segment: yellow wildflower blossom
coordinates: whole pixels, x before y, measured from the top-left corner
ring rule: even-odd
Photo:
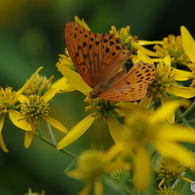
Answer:
[[[130,33],[130,26],[124,27],[126,28],[122,28],[119,30],[117,30],[115,26],[111,26],[111,30],[109,32],[110,34],[114,34],[115,36],[115,37],[119,38],[124,45],[130,50],[132,54],[136,54],[137,52],[137,50],[141,50],[144,53],[150,56],[154,56],[157,57],[156,53],[143,47],[143,45],[147,45],[162,44],[162,41],[152,41],[138,40],[138,37],[136,36],[132,36]]]
[[[195,132],[185,126],[178,125],[174,124],[170,124],[166,122],[165,116],[170,114],[174,110],[175,110],[185,102],[179,101],[172,101],[160,107],[152,114],[145,113],[139,112],[134,112],[133,116],[126,117],[125,124],[126,127],[118,138],[118,145],[122,144],[121,145],[121,149],[125,152],[133,151],[133,169],[135,176],[135,184],[137,188],[141,190],[145,188],[148,184],[150,180],[151,170],[151,161],[149,152],[148,147],[150,145],[161,155],[166,158],[174,159],[189,168],[195,170],[195,166],[194,159],[189,152],[183,145],[178,143],[183,142],[195,143]]]
[[[159,45],[155,45],[154,48],[156,51],[158,57],[163,58],[168,55],[171,57],[171,62],[173,66],[176,66],[176,64],[183,64],[185,65],[189,63],[190,61],[190,60],[186,54],[182,45],[182,41],[181,36],[176,36],[176,37],[173,35],[168,35],[170,36],[166,37],[162,40],[163,42],[163,44]]]
[[[190,98],[195,96],[195,89],[194,89],[190,87],[177,86],[180,84],[176,82],[179,81],[183,81],[188,80],[194,76],[191,72],[179,70],[175,68],[171,67],[171,60],[169,56],[166,56],[165,58],[160,61],[157,62],[156,67],[156,71],[157,73],[156,78],[153,82],[148,88],[148,91],[145,97],[141,100],[140,105],[147,107],[150,105],[153,100],[156,101],[161,100],[161,103],[164,104],[168,102],[176,96],[177,97]],[[142,52],[138,51],[138,59],[152,64],[152,60],[147,56],[142,53]],[[172,116],[167,116],[168,121],[172,123],[174,122],[174,114],[170,115]]]
[[[156,170],[158,174],[158,178],[161,179],[160,183],[158,185],[160,188],[165,182],[168,186],[169,185],[175,180],[178,178],[181,178],[191,183],[193,182],[187,178],[184,178],[184,177],[180,175],[188,170],[188,169],[185,165],[179,162],[174,159],[166,158],[159,157],[157,160],[156,166]],[[194,158],[193,155],[192,157]]]
[[[130,165],[129,163],[125,163],[116,157],[119,153],[118,147],[114,146],[113,146],[106,152],[93,149],[82,152],[79,156],[77,160],[77,167],[75,170],[69,171],[66,174],[71,177],[81,180],[85,182],[85,186],[79,194],[86,195],[88,195],[94,186],[94,194],[97,195],[103,195],[103,186],[102,175],[110,172],[116,169],[121,168],[128,170],[129,170],[131,166]]]
[[[26,96],[22,95],[18,98],[21,103],[21,108],[20,115],[21,113],[20,120],[21,121],[28,121],[30,126],[32,130],[25,133],[25,137],[24,144],[25,148],[28,148],[30,145],[32,141],[37,125],[40,120],[44,120],[57,129],[64,133],[68,133],[66,129],[61,123],[54,119],[49,116],[48,117],[49,111],[49,101],[53,98],[57,91],[57,89],[50,89],[50,90],[46,92],[43,96],[35,95]]]
[[[1,88],[0,89],[0,146],[2,147],[3,151],[8,152],[8,150],[5,145],[3,139],[2,135],[2,131],[4,123],[4,120],[7,114],[14,125],[21,129],[25,130],[26,131],[31,131],[32,129],[28,122],[24,120],[18,120],[20,119],[20,115],[16,110],[18,107],[18,97],[26,90],[38,73],[42,68],[41,66],[31,77],[24,85],[22,88],[17,91],[15,91],[10,87],[6,87],[5,89]]]
[[[67,146],[76,140],[82,135],[84,134],[87,129],[91,126],[95,119],[96,118],[99,120],[104,119],[108,125],[111,135],[115,142],[117,141],[118,134],[122,128],[122,126],[115,117],[125,116],[131,113],[135,110],[140,110],[143,112],[147,112],[146,108],[137,104],[131,103],[125,102],[127,103],[105,100],[100,98],[94,99],[92,100],[87,98],[85,101],[89,103],[91,105],[87,107],[86,108],[87,111],[93,111],[87,117],[82,120],[72,128],[66,136],[58,143],[57,148],[58,150],[63,148]],[[72,86],[73,86],[79,91],[86,95],[88,95],[91,90],[92,90],[83,80],[79,74],[71,70],[64,66],[60,65],[60,67],[58,64],[58,69],[64,76],[64,77],[68,79]]]

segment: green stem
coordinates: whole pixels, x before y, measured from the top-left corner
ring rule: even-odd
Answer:
[[[195,106],[195,100],[186,111],[182,114],[181,115],[180,117],[179,115],[176,121],[176,123],[178,123],[185,117],[186,117]]]
[[[35,132],[35,135],[40,139],[49,145],[55,148],[56,148],[56,145],[51,142],[43,137],[39,134]],[[60,151],[64,153],[73,158],[77,158],[78,157],[74,154],[66,150],[62,149]]]

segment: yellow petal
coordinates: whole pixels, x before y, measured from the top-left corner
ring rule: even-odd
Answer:
[[[192,62],[195,62],[195,43],[193,38],[185,26],[181,26],[181,32],[182,42],[184,50]]]
[[[171,109],[169,112],[164,115],[168,122],[170,123],[174,123],[175,121],[175,111],[173,108],[171,112]],[[166,96],[168,95],[162,94],[161,98],[162,108],[165,104],[166,107],[166,104],[170,102],[169,98]]]
[[[143,60],[141,61],[146,62],[150,64],[153,64],[153,61],[144,53],[140,50],[139,49],[137,53],[139,60]]]
[[[136,149],[134,159],[134,167],[135,181],[135,187],[139,190],[144,190],[142,189],[146,188],[150,181],[151,173],[151,160],[146,147],[145,147],[141,145]]]
[[[103,160],[106,162],[110,162],[114,159],[112,158],[115,158],[120,151],[118,147],[116,147],[118,146],[114,144],[114,145],[109,148],[109,149],[105,154],[105,156]]]
[[[26,120],[22,119],[22,117],[19,112],[18,112],[14,110],[9,110],[9,117],[13,124],[19,128],[27,131],[31,131],[32,130],[31,126]]]
[[[28,102],[29,101],[28,97],[22,94],[22,96],[21,94],[18,98],[18,101],[22,103],[24,102]]]
[[[165,117],[170,115],[179,107],[183,105],[186,106],[188,106],[189,102],[186,100],[177,100],[173,101],[169,101],[169,102],[163,104],[163,106],[159,107],[154,114],[149,117],[149,119],[152,124],[154,123],[158,123],[164,121],[165,121]]]
[[[92,184],[90,183],[86,183],[84,187],[77,195],[86,195],[90,194],[90,192],[92,189]]]
[[[58,121],[51,117],[47,116],[43,116],[41,117],[45,120],[52,126],[64,133],[68,133],[67,129]]]
[[[169,55],[166,55],[163,60],[166,65],[171,66],[171,59]]]
[[[2,149],[4,152],[8,152],[7,146],[6,148],[1,132],[0,134],[0,145]]]
[[[33,131],[26,131],[25,133],[24,144],[25,148],[29,148],[32,142],[34,135],[35,130],[31,130]]]
[[[69,82],[65,77],[63,77],[59,79],[53,83],[52,82],[51,88],[54,89],[52,88],[57,88],[59,90],[58,93],[63,92],[68,92],[76,90]]]
[[[164,42],[162,41],[149,41],[143,40],[139,40],[138,43],[140,45],[149,45],[160,44],[164,44]]]
[[[110,133],[115,143],[121,151],[127,152],[126,151],[125,149],[124,151],[124,143],[123,143],[125,132],[124,127],[122,125],[114,116],[110,115],[108,117],[108,125]]]
[[[68,79],[68,80],[71,84],[74,87],[79,91],[80,91],[85,94],[87,94],[92,90],[84,81],[79,74],[73,71],[68,68],[63,66],[59,66],[58,69],[63,75],[64,77]]]
[[[4,115],[0,115],[0,133],[1,133],[3,128],[4,122]]]
[[[139,105],[144,107],[147,108],[149,107],[153,99],[153,96],[151,95],[147,95],[140,101]]]
[[[192,72],[180,70],[175,68],[173,68],[173,72],[175,75],[175,80],[178,81],[184,81],[194,78],[194,76]]]
[[[84,134],[85,132],[91,125],[94,121],[95,119],[96,118],[92,116],[93,114],[93,113],[91,114],[85,118],[72,128],[68,133],[57,145],[57,150],[59,150],[69,145],[80,137],[80,136]]]
[[[187,87],[173,86],[173,85],[169,87],[169,91],[176,96],[181,97],[187,98],[191,98],[195,96],[195,89],[193,88]]]
[[[184,126],[178,125],[168,125],[168,124],[164,127],[162,128],[164,129],[158,132],[158,136],[163,140],[175,142],[184,142],[195,143],[195,131],[188,128]]]
[[[141,45],[136,44],[138,43],[134,44],[132,43],[133,46],[137,49],[149,56],[156,57],[158,57],[157,53],[148,49],[146,49],[146,48],[141,46]]]
[[[44,101],[49,101],[54,97],[58,90],[57,88],[53,88],[53,89],[48,90],[43,96]]]
[[[186,149],[186,148],[181,145],[177,143],[164,141],[157,139],[159,140],[152,144],[154,144],[154,146],[159,153],[163,156],[167,158],[175,159],[176,160],[180,162],[185,166],[190,167],[188,168],[193,168],[195,171],[195,164],[194,159],[190,153],[190,151]]]
[[[100,178],[97,177],[95,180],[94,185],[94,195],[103,195],[103,184]]]
[[[91,31],[89,27],[84,20],[85,19],[80,20],[76,15],[74,18],[75,22],[79,23],[81,26],[87,30]]]
[[[127,103],[121,102],[116,104],[117,109],[114,110],[121,116],[126,116],[130,114],[132,114],[132,112],[136,112],[134,111],[141,112],[148,112],[146,108],[141,105],[132,103]]]

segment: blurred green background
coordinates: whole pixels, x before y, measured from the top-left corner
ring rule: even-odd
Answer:
[[[111,25],[115,25],[118,29],[125,26],[130,25],[132,35],[137,35],[140,39],[153,40],[160,40],[169,34],[180,35],[180,25],[185,25],[195,38],[194,10],[195,8],[195,1],[160,0],[156,1],[152,0],[91,0],[19,0],[0,0],[0,87],[11,86],[17,91],[36,69],[41,66],[45,67],[40,73],[49,77],[55,75],[54,81],[62,76],[57,70],[55,65],[58,60],[58,55],[63,54],[65,45],[63,34],[63,28],[65,23],[73,20],[75,15],[85,20],[93,32],[97,32],[101,33],[110,31]],[[41,193],[42,188],[46,191],[46,195],[74,195],[82,188],[83,184],[64,175],[64,171],[73,159],[42,142],[35,137],[31,146],[29,149],[25,149],[23,145],[24,131],[18,129],[11,124],[6,123],[3,129],[3,134],[5,142],[9,150],[9,153],[0,152],[0,195],[22,195],[27,193],[29,186],[34,191]],[[72,128],[75,124],[89,114],[84,111],[85,104],[83,101],[84,96],[79,93],[70,93],[56,96],[51,104],[53,112],[50,114],[55,118],[62,122],[68,129]],[[91,147],[91,144],[102,145],[106,148],[113,143],[107,127],[103,121],[99,122],[96,121],[89,130],[77,141],[66,148],[77,155],[83,150]],[[107,186],[105,194],[115,194]],[[59,141],[64,135],[59,133],[57,134]]]

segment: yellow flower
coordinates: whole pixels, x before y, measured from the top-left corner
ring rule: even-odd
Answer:
[[[179,70],[175,68],[171,67],[171,60],[169,56],[166,56],[165,58],[160,61],[157,62],[156,69],[157,74],[156,76],[156,80],[154,80],[152,84],[148,87],[148,91],[145,97],[141,100],[140,105],[147,107],[150,105],[153,100],[158,101],[159,99],[161,100],[161,104],[164,104],[168,102],[176,96],[177,97],[190,98],[195,96],[195,89],[194,89],[190,87],[186,87],[178,86],[177,80],[178,81],[184,81],[189,79],[193,77],[193,75],[191,72]],[[147,56],[142,53],[142,52],[138,51],[138,58],[143,61],[152,64],[152,60]],[[175,118],[173,114],[169,116],[167,116],[167,120],[172,123],[173,123]]]
[[[159,45],[155,45],[154,48],[156,51],[158,57],[163,58],[168,55],[171,57],[171,62],[173,66],[176,66],[176,64],[183,64],[185,65],[190,62],[190,60],[186,54],[182,45],[182,43],[181,36],[176,36],[176,37],[173,35],[169,35],[169,36],[164,38],[163,40],[163,44]]]
[[[97,195],[103,195],[103,185],[102,178],[103,174],[109,173],[114,170],[117,169],[122,168],[128,170],[130,169],[130,165],[129,163],[125,163],[119,159],[115,157],[119,154],[119,151],[117,147],[113,145],[107,152],[99,150],[93,149],[82,152],[79,156],[77,160],[77,167],[75,170],[69,171],[66,174],[71,177],[81,180],[85,182],[85,186],[79,194],[80,195],[88,195],[94,186],[94,194]]]
[[[46,92],[43,96],[35,95],[26,96],[22,95],[18,98],[21,103],[21,108],[20,115],[21,113],[20,120],[21,121],[28,121],[30,126],[32,130],[25,133],[25,137],[24,144],[25,148],[28,148],[30,145],[32,141],[37,125],[40,120],[44,120],[57,129],[64,133],[68,133],[66,129],[61,123],[54,119],[49,116],[48,117],[49,111],[49,102],[55,95],[58,89],[50,89],[50,90]]]
[[[2,135],[2,131],[4,123],[4,119],[6,115],[7,114],[14,125],[21,129],[25,130],[26,131],[31,131],[32,129],[28,122],[24,120],[19,120],[20,118],[20,113],[15,110],[19,107],[18,102],[18,97],[26,90],[38,73],[42,68],[41,66],[31,77],[24,85],[22,88],[17,91],[12,91],[14,90],[10,87],[6,87],[5,89],[1,88],[0,89],[0,146],[2,147],[3,151],[8,152],[8,150],[5,145],[3,139]]]
[[[118,133],[119,133],[122,126],[118,121],[115,116],[119,117],[128,115],[128,114],[132,113],[132,111],[136,110],[140,110],[143,112],[147,112],[146,108],[137,104],[132,103],[128,103],[118,102],[106,100],[100,98],[94,99],[92,100],[87,98],[85,101],[89,103],[91,105],[87,107],[86,108],[87,111],[92,111],[87,117],[82,120],[72,128],[66,136],[58,143],[57,148],[59,150],[67,146],[78,139],[80,136],[84,134],[87,129],[91,126],[95,119],[96,117],[99,121],[100,120],[104,119],[108,125],[111,135],[114,141],[116,142],[117,140]],[[71,84],[76,89],[86,95],[92,90],[83,80],[79,74],[71,70],[64,66],[60,65],[58,69]]]
[[[135,111],[133,115],[126,118],[125,125],[126,127],[120,135],[118,135],[118,145],[121,145],[121,149],[125,152],[133,151],[133,169],[135,176],[135,185],[140,190],[145,188],[148,184],[150,180],[151,170],[151,160],[148,148],[150,145],[161,155],[166,158],[174,159],[189,168],[195,170],[195,166],[194,159],[190,154],[190,152],[182,145],[178,143],[183,142],[195,143],[195,131],[192,130],[184,126],[174,124],[170,124],[166,122],[165,116],[170,114],[171,110],[175,110],[185,102],[181,101],[176,101],[170,102],[159,108],[152,114],[144,113]]]
[[[47,76],[42,76],[38,74],[36,76],[28,87],[23,93],[28,95],[33,94],[42,95],[51,88],[51,82],[54,77],[55,76],[51,76],[48,80],[46,77]]]
[[[168,186],[169,185],[175,180],[178,178],[184,179],[184,180],[189,182],[192,183],[192,181],[180,175],[188,170],[186,166],[178,161],[174,159],[166,158],[159,157],[157,160],[156,166],[156,170],[158,174],[158,178],[162,180],[161,181],[158,185],[160,188],[165,182]],[[193,155],[192,157],[194,158],[194,154],[191,155]]]
[[[114,34],[115,36],[115,37],[119,38],[124,45],[130,50],[132,54],[136,54],[138,49],[139,50],[140,50],[147,55],[157,57],[156,53],[143,47],[143,45],[160,44],[162,44],[162,41],[152,41],[138,40],[138,37],[136,36],[132,36],[130,33],[130,26],[124,27],[126,28],[122,28],[119,30],[117,30],[115,26],[111,26],[111,30],[109,32],[110,34]]]

